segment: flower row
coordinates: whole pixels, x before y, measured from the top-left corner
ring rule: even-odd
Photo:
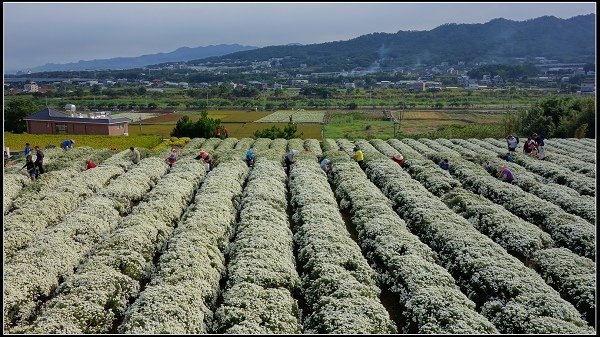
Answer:
[[[54,190],[41,194],[39,199],[35,199],[24,203],[17,209],[6,216],[3,221],[4,229],[3,243],[5,256],[10,256],[33,240],[36,234],[45,228],[55,225],[80,204],[86,198],[90,196],[108,183],[111,179],[124,173],[121,168],[112,166],[100,166],[92,170],[87,170],[76,176],[66,184]]]
[[[350,237],[326,177],[313,156],[313,160],[307,159],[299,160],[292,166],[289,181],[289,186],[291,193],[291,203],[294,209],[294,239],[298,247],[298,262],[302,268],[302,291],[310,312],[305,318],[304,327],[306,333],[392,333],[396,331],[396,327],[378,298],[380,291],[376,284],[376,274],[362,255],[359,247]]]
[[[301,333],[298,305],[292,294],[299,286],[300,281],[296,269],[293,251],[293,242],[287,214],[286,183],[287,178],[280,163],[266,159],[258,158],[250,174],[240,202],[239,220],[236,226],[235,240],[227,247],[230,260],[226,270],[228,276],[223,297],[223,304],[216,310],[212,330],[217,333],[247,333],[251,334],[286,333]]]
[[[26,175],[13,173],[5,173],[3,177],[3,214],[7,214],[11,210],[13,205],[13,201],[20,193],[22,189],[30,183],[30,179]]]
[[[360,167],[341,152],[326,152],[327,157],[332,157],[335,192],[341,200],[339,206],[349,208],[352,215],[352,221],[356,224],[359,242],[368,259],[372,262],[381,274],[383,282],[399,295],[400,305],[404,306],[402,333],[497,333],[495,327],[486,319],[476,312],[474,303],[466,298],[457,287],[453,278],[446,270],[435,263],[436,255],[430,248],[409,232],[404,222],[391,207],[391,203],[374,184],[370,182]]]
[[[568,186],[574,189],[583,195],[595,196],[595,179],[574,172],[561,166],[550,162],[537,160],[537,159],[524,155],[515,155],[513,158],[514,162],[526,168],[526,169],[536,173],[556,183]],[[478,140],[478,143],[484,146],[490,146],[494,147],[495,145]],[[500,147],[496,146],[496,151],[501,151]]]
[[[530,173],[520,166],[497,159],[490,159],[483,167],[494,176],[498,176],[500,170],[503,165],[509,167],[513,173],[517,177],[512,183],[518,186],[525,191],[537,196],[542,199],[546,200],[560,207],[567,212],[581,217],[594,224],[596,220],[596,213],[595,198],[587,195],[581,195],[574,190],[566,186],[553,183],[545,183],[538,178],[539,176]]]
[[[484,155],[473,157],[469,160],[482,164],[485,169],[493,176],[498,176],[502,166],[508,166],[516,177],[512,184],[519,186],[525,191],[537,196],[558,206],[569,213],[583,217],[585,219],[594,223],[596,215],[594,198],[585,195],[581,195],[576,191],[569,187],[563,185],[552,183],[546,183],[544,178],[536,174],[531,173],[521,166],[517,164],[511,163],[498,159],[494,152],[484,149]],[[459,154],[468,156],[470,150],[456,147]],[[457,144],[465,146],[477,146],[462,140],[456,140]],[[504,154],[504,151],[500,151],[499,154]],[[486,155],[491,152],[491,156]]]
[[[46,305],[28,331],[35,333],[104,333],[109,332],[114,322],[120,318],[129,305],[129,299],[138,297],[140,289],[140,282],[151,269],[156,252],[167,240],[176,221],[180,218],[205,174],[201,164],[193,159],[183,160],[173,167],[167,176],[160,180],[153,190],[146,194],[142,202],[134,208],[130,214],[122,219],[117,229],[99,243],[89,258],[79,265],[75,273],[67,278],[57,289],[55,296]]]
[[[83,256],[89,252],[104,236],[113,231],[119,223],[122,214],[128,212],[121,203],[109,197],[103,196],[101,192],[86,200],[74,211],[68,214],[62,222],[41,232],[29,246],[17,252],[12,258],[5,262],[5,270],[4,319],[5,325],[12,322],[19,322],[28,320],[33,317],[35,310],[39,305],[37,299],[48,298],[62,279],[71,274]],[[110,182],[109,187],[114,186],[117,190],[129,188],[133,181],[140,186],[146,186],[146,193],[167,170],[162,162],[158,167],[152,157],[141,161],[139,165],[116,179]],[[136,193],[129,194],[130,200],[125,200],[128,205],[140,196]],[[147,183],[140,180],[145,178]]]
[[[510,255],[500,246],[473,228],[467,220],[456,214],[395,164],[386,158],[381,160],[369,160],[366,164],[366,173],[373,182],[380,187],[385,194],[392,198],[411,231],[438,253],[442,264],[455,278],[461,287],[481,309],[481,313],[487,318],[503,333],[526,333],[579,332],[590,333],[594,330],[587,326],[573,306],[561,298],[559,294],[544,282],[536,272],[526,267],[518,260]],[[378,153],[364,152],[367,157],[382,156]]]
[[[541,250],[536,252],[533,258],[533,267],[547,282],[559,291],[563,297],[571,302],[584,316],[590,324],[594,324],[595,320],[596,298],[596,267],[594,262],[589,259],[575,255],[567,249],[563,248],[552,248]]]
[[[242,186],[249,171],[244,163],[239,160],[220,164],[207,174],[191,205],[165,245],[157,264],[154,268],[148,285],[124,314],[123,322],[118,328],[118,332],[138,334],[147,333],[192,334],[207,333],[212,319],[214,305],[220,292],[219,283],[225,271],[224,251],[233,232],[236,216],[236,200],[242,192]]]
[[[590,163],[595,164],[595,144],[584,144],[581,140],[571,141],[567,139],[552,139],[548,142],[547,149],[550,151],[555,151],[562,154],[572,157],[577,158],[583,161]]]
[[[538,226],[548,232],[558,245],[570,249],[580,255],[595,259],[595,243],[596,235],[594,226],[582,218],[565,212],[562,208],[522,190],[518,187],[498,180],[488,174],[483,167],[465,160],[456,159],[450,166],[450,173],[462,182],[464,187],[491,200],[496,203],[501,205],[514,214]]]
[[[287,123],[291,120],[295,123],[323,123],[325,112],[318,112],[308,111],[304,112],[294,111],[277,111],[268,115],[257,120],[256,122],[263,123],[261,122],[270,123]]]

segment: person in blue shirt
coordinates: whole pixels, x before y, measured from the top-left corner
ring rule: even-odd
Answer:
[[[62,141],[60,145],[64,150],[68,150],[73,148],[73,144],[76,142],[72,139],[65,139],[67,140]]]
[[[252,167],[254,164],[256,148],[255,147],[251,147],[246,153],[245,156],[245,160],[247,164],[248,167]]]
[[[26,143],[24,151],[25,157],[26,157],[32,154],[32,150],[29,143]]]
[[[505,160],[512,163],[513,162],[513,158],[511,154],[510,153],[509,151],[503,158]]]
[[[449,168],[449,164],[448,159],[444,159],[440,161],[438,165],[439,165],[440,169],[441,167],[442,169],[447,171]]]

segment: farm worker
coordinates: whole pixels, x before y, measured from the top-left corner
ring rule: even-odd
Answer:
[[[400,165],[400,167],[403,167],[404,165],[404,159],[402,155],[403,154],[397,154],[391,157],[392,162],[393,161]]]
[[[513,160],[512,156],[510,152],[507,152],[505,156],[502,158],[505,160],[512,163],[513,161]]]
[[[354,150],[354,158],[361,168],[364,168],[363,165],[364,156],[362,150],[357,146],[355,146],[353,150]]]
[[[32,151],[29,143],[26,143],[24,151],[24,153],[26,157],[32,154]]]
[[[324,158],[320,163],[320,166],[321,168],[326,174],[330,172],[331,170],[331,162],[328,158]]]
[[[524,154],[530,154],[532,150],[536,148],[536,145],[535,140],[534,140],[530,137],[529,136],[526,142],[525,142],[523,150]]]
[[[544,142],[544,138],[542,134],[538,135],[537,133],[534,133],[533,136],[534,141],[537,143],[538,158],[541,160],[544,160],[545,158]]]
[[[449,168],[449,163],[447,158],[446,158],[442,160],[438,163],[438,164],[441,169],[442,167],[442,169],[447,171]]]
[[[215,134],[217,138],[220,138],[221,134],[221,128],[219,127],[216,128],[216,132]]]
[[[252,167],[254,164],[256,148],[255,147],[251,147],[246,153],[245,156],[245,160],[247,164],[248,167]]]
[[[44,154],[42,150],[36,144],[35,148],[36,152],[36,159],[34,163],[38,172],[38,174],[42,174],[44,173],[43,164]]]
[[[224,126],[223,131],[225,138],[228,138],[229,136],[228,130],[227,130]]]
[[[211,170],[212,162],[213,160],[211,155],[207,152],[203,150],[201,150],[198,155],[195,159],[203,159],[203,160],[205,164],[205,168],[206,172],[209,172]]]
[[[518,145],[519,141],[518,137],[512,136],[514,135],[510,135],[505,139],[507,140],[508,150],[510,152],[515,152],[516,149]]]
[[[36,172],[35,165],[32,159],[32,155],[28,155],[26,158],[26,162],[24,166],[20,169],[26,168],[29,176],[31,180],[35,181],[37,173],[36,175]]]
[[[132,147],[130,147],[130,158],[134,164],[135,164],[139,163],[140,159],[140,153],[136,148]]]
[[[175,152],[171,152],[170,156],[165,159],[165,160],[168,164],[170,168],[174,165],[177,160]]]
[[[299,151],[295,149],[291,149],[293,150],[288,151],[285,156],[284,159],[286,167],[286,171],[289,175],[291,165],[295,160],[296,155],[300,152]]]
[[[304,148],[304,152],[310,152],[310,148],[309,147],[305,145]]]
[[[96,168],[96,164],[91,160],[89,160],[89,159],[85,161],[86,165],[86,169],[84,170],[90,170],[88,169]]]
[[[62,141],[60,146],[65,150],[71,149],[74,146],[72,145],[76,142],[72,139],[67,139]]]
[[[508,167],[503,165],[501,168],[501,171],[499,172],[499,176],[502,180],[507,182],[511,184],[514,179],[514,177],[512,172]]]

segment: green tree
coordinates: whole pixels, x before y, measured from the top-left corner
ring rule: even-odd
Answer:
[[[204,138],[209,138],[214,136],[214,133],[217,127],[220,127],[221,122],[220,119],[214,119],[208,118],[208,111],[203,111],[199,120],[194,123],[191,121],[187,115],[182,117],[177,123],[175,128],[172,131],[170,135],[176,137]]]
[[[26,124],[23,120],[23,118],[30,114],[34,113],[40,110],[43,107],[30,99],[26,98],[19,97],[12,100],[6,103],[4,110],[4,131],[11,131],[17,133],[22,133],[27,131]]]
[[[100,95],[102,90],[100,86],[101,85],[96,84],[91,87],[90,92],[93,95]]]

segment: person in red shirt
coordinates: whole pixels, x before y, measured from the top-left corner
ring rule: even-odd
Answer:
[[[86,162],[86,170],[93,168],[96,168],[96,164],[91,160],[87,159],[89,160],[84,161]]]
[[[401,154],[397,154],[391,157],[392,161],[393,161],[400,165],[400,167],[404,167],[404,159],[402,155]]]

